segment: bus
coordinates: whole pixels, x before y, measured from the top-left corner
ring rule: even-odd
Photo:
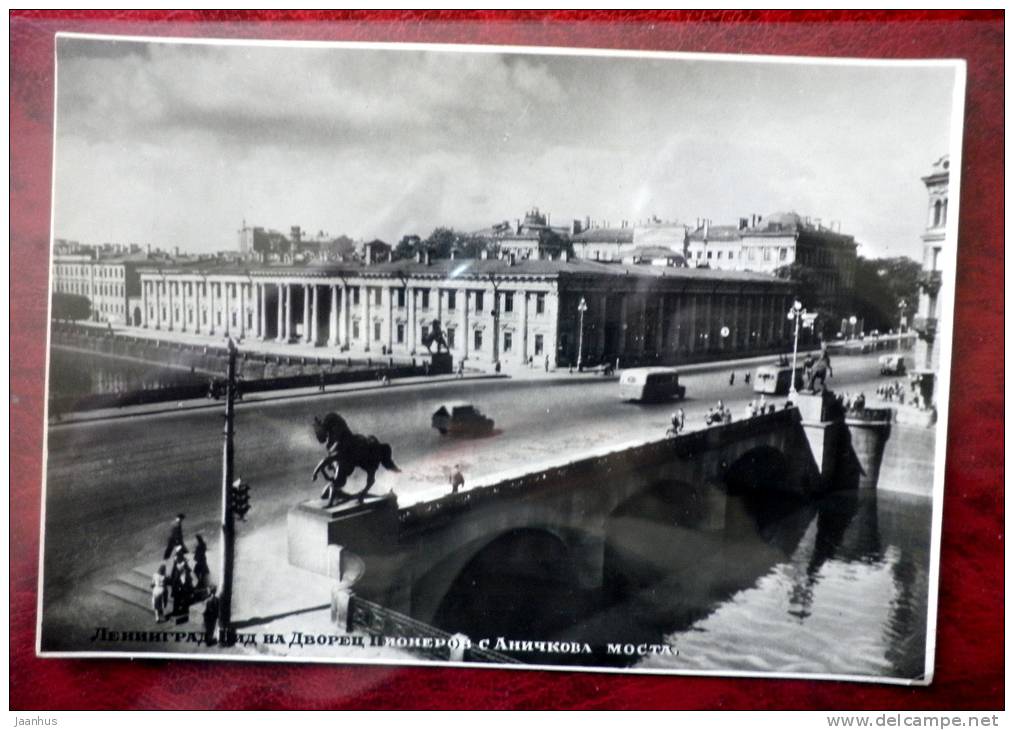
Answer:
[[[791,365],[774,364],[757,367],[754,377],[753,388],[754,392],[771,395],[787,395],[790,390],[790,382],[792,369]],[[795,372],[795,388],[799,391],[803,386],[803,367],[797,364]]]
[[[623,371],[620,377],[620,399],[628,401],[655,402],[669,400],[673,398],[681,399],[685,397],[685,387],[679,384],[679,374],[676,369],[663,367],[650,367],[628,369]]]

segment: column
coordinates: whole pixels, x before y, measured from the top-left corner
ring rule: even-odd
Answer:
[[[745,296],[745,315],[746,327],[747,349],[752,350],[755,346],[755,339],[753,336],[753,306],[753,297],[747,293]]]
[[[661,359],[664,355],[664,339],[665,293],[661,291],[658,296],[657,315],[654,337],[655,337],[655,349]]]
[[[337,285],[332,283],[329,287],[329,303],[330,307],[329,312],[328,342],[327,343],[329,347],[334,347],[339,344],[338,335],[338,303],[337,299],[338,295]]]
[[[698,315],[697,296],[695,293],[688,296],[689,321],[688,344],[688,351],[692,353],[697,351],[697,319]]]
[[[461,291],[463,297],[464,303],[462,311],[462,316],[460,342],[460,349],[463,359],[468,357],[469,353],[470,341],[468,328],[470,319],[470,314],[469,310],[470,302],[473,298],[470,294],[469,290],[466,289]]]
[[[172,332],[174,321],[174,300],[172,288],[172,282],[166,282],[168,306],[167,307],[168,321],[168,330]]]
[[[290,342],[294,333],[294,324],[292,308],[292,294],[293,284],[284,284],[285,297],[284,328],[284,342]]]
[[[267,337],[267,332],[266,327],[267,323],[266,314],[266,284],[262,282],[257,284],[258,302],[258,327],[257,336],[259,340],[264,341]]]
[[[148,298],[149,294],[149,282],[142,279],[142,326],[147,329],[149,325],[149,302]]]
[[[344,346],[349,344],[349,322],[351,301],[349,295],[349,287],[343,282],[341,293],[339,320],[339,337],[340,343]]]
[[[417,347],[418,332],[419,328],[417,314],[417,293],[415,288],[406,287],[406,294],[408,298],[409,313],[408,320],[408,334],[410,351],[415,351]]]
[[[311,286],[312,296],[311,319],[311,341],[316,346],[319,341],[320,296],[319,287],[315,284]]]
[[[520,344],[521,348],[520,352],[522,363],[527,363],[528,353],[528,318],[529,304],[528,306],[529,293],[525,291],[519,292],[521,301],[520,321],[521,327],[521,340]]]
[[[276,340],[280,342],[284,341],[284,293],[282,285],[279,282],[274,284],[277,290],[276,325]]]
[[[385,287],[388,300],[388,304],[386,313],[387,317],[386,330],[387,328],[387,338],[388,352],[391,353],[394,343],[394,335],[396,330],[394,308],[395,310],[396,291],[394,287]]]
[[[360,333],[364,343],[364,349],[369,352],[372,334],[372,324],[370,320],[371,305],[371,301],[373,294],[371,287],[363,285],[361,289],[362,329]]]

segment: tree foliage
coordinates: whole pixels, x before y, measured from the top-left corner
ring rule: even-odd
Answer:
[[[917,309],[919,296],[918,281],[921,265],[908,257],[898,257],[875,259],[867,259],[860,257],[857,261],[854,298],[856,315],[864,319],[866,331],[877,329],[884,331],[898,328],[900,315],[899,303],[904,302],[907,316],[910,321]]]
[[[91,307],[89,299],[82,295],[54,291],[52,301],[51,318],[57,320],[87,320],[91,315]]]

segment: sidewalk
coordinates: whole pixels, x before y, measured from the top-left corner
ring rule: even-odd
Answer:
[[[466,371],[462,377],[453,374],[410,377],[391,380],[387,385],[374,381],[358,382],[327,386],[323,392],[318,386],[285,389],[248,393],[235,404],[241,408],[243,404],[319,396],[332,396],[339,393],[365,391],[470,380],[486,380],[507,378],[509,376]],[[163,414],[206,409],[222,409],[225,401],[205,398],[197,398],[174,402],[162,402],[76,412],[62,415],[58,421],[51,419],[49,424],[51,428],[60,426],[138,416]]]

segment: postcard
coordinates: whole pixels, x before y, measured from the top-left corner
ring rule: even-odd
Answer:
[[[46,452],[37,646],[39,655],[355,663],[837,679],[913,684],[932,682],[955,271],[965,67],[957,60],[892,61],[450,45],[241,41],[59,34],[57,44]]]

